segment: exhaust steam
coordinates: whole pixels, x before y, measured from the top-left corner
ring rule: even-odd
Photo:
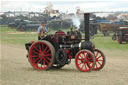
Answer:
[[[80,19],[76,16],[75,15],[72,19],[73,24],[76,28],[77,26],[77,29],[80,29]]]

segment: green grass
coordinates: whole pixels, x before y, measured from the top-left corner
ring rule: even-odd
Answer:
[[[103,34],[97,34],[99,35],[95,35],[94,38],[95,39],[91,39],[95,44],[97,48],[109,49],[107,50],[112,49],[126,50],[127,49],[128,51],[128,44],[125,43],[125,42],[122,44],[118,44],[116,39],[115,41],[113,40],[112,39],[112,34],[109,36],[105,36],[104,38]]]
[[[25,33],[20,32],[23,34],[11,34],[17,32],[15,28],[11,29],[13,28],[4,27],[0,27],[1,42],[4,43],[19,45],[23,45],[22,46],[26,43],[31,41],[32,40],[37,41],[37,34],[35,33],[33,34],[29,32],[23,32]],[[112,50],[116,49],[123,50],[128,50],[128,44],[118,44],[117,41],[113,41],[112,38],[112,33],[110,36],[104,37],[102,33],[101,35],[100,33],[96,35],[95,34],[94,38],[91,39],[91,41],[95,43],[96,48],[106,49],[110,50],[108,49],[114,49]],[[57,30],[51,30],[49,34],[54,34],[56,31]],[[66,32],[67,30],[68,29],[64,30]]]
[[[25,43],[30,41],[31,40],[36,40],[37,35],[35,34],[30,34],[26,33],[22,34],[11,34],[17,32],[16,29],[12,28],[14,29],[6,27],[1,27],[0,29],[1,39],[2,43],[16,44],[20,45],[24,45]]]

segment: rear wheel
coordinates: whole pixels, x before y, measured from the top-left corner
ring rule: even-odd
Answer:
[[[29,51],[29,59],[30,63],[35,69],[40,70],[49,70],[47,69],[51,68],[52,64],[53,65],[55,57],[54,54],[55,56],[55,50],[51,43],[47,41],[43,40],[41,41],[40,41],[33,43]]]
[[[90,71],[94,68],[95,64],[96,60],[95,62],[95,57],[91,51],[87,50],[83,50],[79,51],[76,55],[75,62],[77,68],[81,71],[86,72]]]
[[[95,49],[94,52],[95,57],[96,61],[96,63],[94,69],[95,70],[99,70],[103,68],[105,64],[106,60],[105,55],[103,54],[104,53],[99,50],[100,49]]]

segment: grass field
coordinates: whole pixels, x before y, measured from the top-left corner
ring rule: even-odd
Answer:
[[[32,40],[37,41],[37,35],[35,31],[35,33],[31,32],[19,32],[15,30],[17,29],[13,29],[6,27],[2,27],[0,28],[1,40],[3,43],[6,43],[18,45],[22,45],[22,46],[27,42],[31,41]],[[120,45],[116,42],[118,41],[113,41],[112,38],[112,33],[110,36],[104,37],[103,34],[100,34],[102,33],[96,35],[90,40],[94,42],[97,48],[106,49],[115,49],[124,50],[128,49],[128,44],[122,44]],[[52,32],[49,32],[53,34],[55,33],[55,30],[52,30]],[[68,30],[63,30],[66,31]]]
[[[51,69],[47,71],[39,71],[34,69],[29,63],[27,58],[26,57],[26,53],[27,53],[24,46],[25,43],[30,41],[32,40],[37,41],[37,34],[34,32],[19,32],[15,30],[17,29],[13,29],[6,27],[0,27],[0,78],[0,85],[128,85],[128,67],[127,69],[128,61],[128,44],[122,44],[120,45],[116,42],[118,41],[113,41],[111,38],[112,34],[109,36],[105,37],[101,34],[100,33],[94,36],[95,37],[90,40],[93,41],[95,43],[96,47],[103,51],[106,56],[106,62],[105,66],[102,70],[98,71],[86,72],[82,72],[78,71],[75,65],[74,60],[72,60],[71,64],[67,65],[64,66],[64,68],[56,70],[55,69]],[[54,31],[56,30],[52,30],[52,33],[56,32]]]

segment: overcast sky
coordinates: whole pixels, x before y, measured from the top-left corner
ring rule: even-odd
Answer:
[[[10,11],[35,11],[42,12],[44,11],[44,7],[46,7],[49,1],[50,2],[53,4],[53,8],[55,9],[59,9],[60,11],[64,12],[68,11],[69,13],[74,12],[76,12],[76,7],[80,7],[84,12],[89,12],[104,11],[128,11],[128,0],[0,0],[0,4],[1,4],[0,10],[1,12]]]

